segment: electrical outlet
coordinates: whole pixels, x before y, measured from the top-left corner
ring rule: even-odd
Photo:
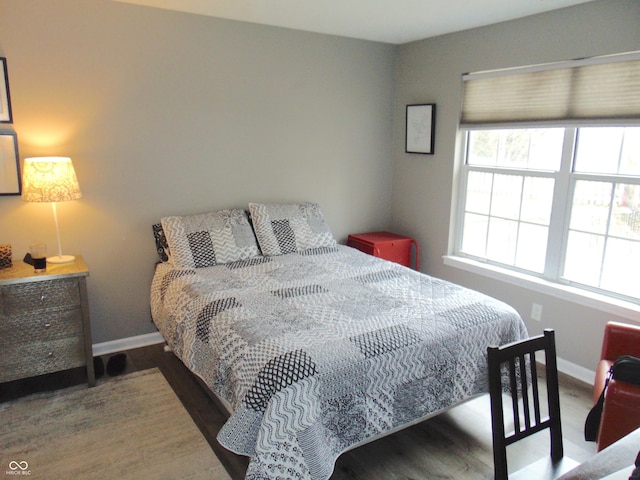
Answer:
[[[532,306],[531,315],[531,319],[539,322],[541,321],[542,313],[542,305],[533,302]]]

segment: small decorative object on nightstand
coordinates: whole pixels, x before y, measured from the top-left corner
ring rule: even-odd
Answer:
[[[45,273],[35,274],[32,266],[21,261],[15,262],[12,267],[0,270],[0,348],[2,352],[0,359],[0,383],[46,374],[77,367],[86,366],[89,386],[95,386],[95,381],[86,280],[89,270],[81,257],[77,256],[72,263],[49,265]]]
[[[385,231],[379,232],[372,232],[348,235],[347,245],[377,257],[392,261],[411,268],[412,249],[411,246],[415,246],[415,270],[419,270],[419,263],[420,251],[418,243],[412,238]]]
[[[0,269],[12,267],[12,249],[10,244],[2,244],[0,247]]]

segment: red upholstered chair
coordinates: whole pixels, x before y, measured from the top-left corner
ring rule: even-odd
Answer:
[[[598,451],[600,451],[640,426],[640,386],[614,380],[611,380],[607,388],[599,432],[597,441]],[[610,321],[605,328],[601,355],[601,359],[596,370],[593,395],[595,403],[603,390],[609,369],[616,359],[623,355],[630,355],[640,357],[640,326],[625,324]]]

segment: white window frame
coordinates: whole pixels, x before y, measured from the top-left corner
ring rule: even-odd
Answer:
[[[569,227],[570,209],[576,182],[582,180],[640,184],[640,177],[601,174],[581,173],[573,172],[573,158],[579,126],[564,125],[564,141],[560,171],[554,172],[467,165],[468,130],[462,130],[461,149],[462,162],[459,174],[459,186],[452,241],[453,253],[444,257],[444,264],[454,267],[533,290],[548,295],[569,300],[623,317],[636,318],[640,311],[640,299],[633,299],[567,280],[561,277],[564,267]],[[470,171],[486,171],[494,173],[515,173],[519,175],[536,176],[555,179],[554,197],[549,228],[549,236],[544,274],[538,274],[461,252],[463,227],[468,175]],[[521,125],[500,125],[501,129],[517,129],[528,127]],[[544,125],[531,125],[530,128],[544,128]],[[613,126],[606,122],[605,126]],[[620,126],[630,126],[626,123]]]

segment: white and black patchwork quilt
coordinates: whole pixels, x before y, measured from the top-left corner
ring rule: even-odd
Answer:
[[[151,289],[151,307],[154,321],[174,353],[218,395],[232,406],[232,414],[218,435],[220,443],[233,452],[251,457],[246,479],[329,479],[338,456],[350,447],[416,421],[487,390],[486,355],[487,345],[507,343],[527,337],[525,325],[514,309],[490,297],[365,254],[348,247],[337,245],[277,256],[261,256],[201,269],[177,269],[166,263],[158,265]]]

